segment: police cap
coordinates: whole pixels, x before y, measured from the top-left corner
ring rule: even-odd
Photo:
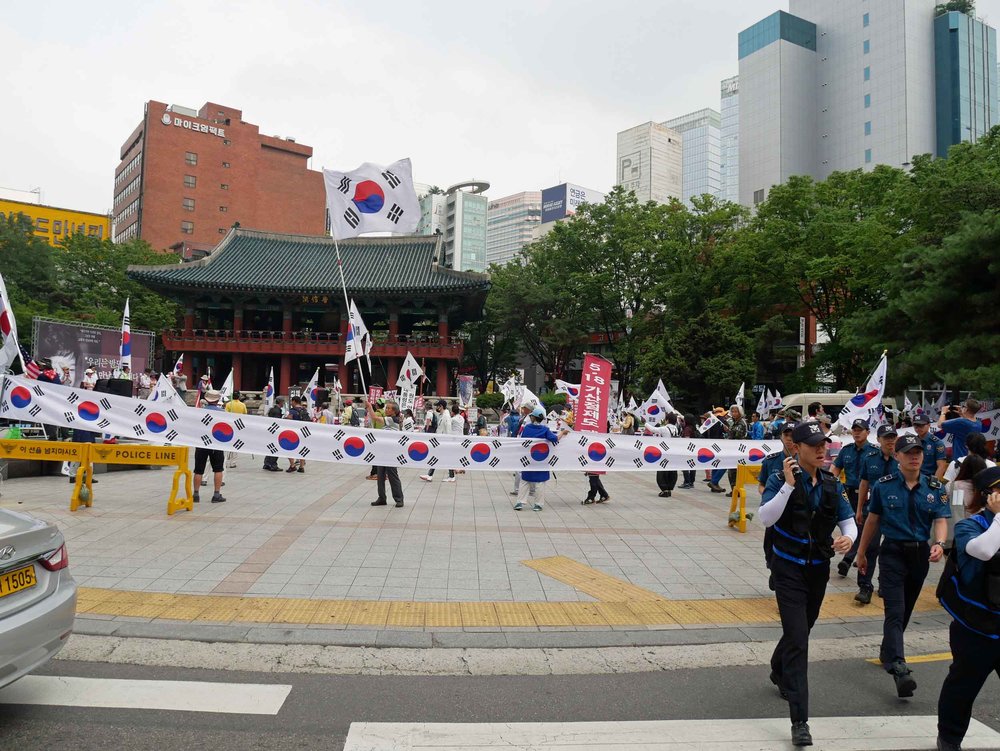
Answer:
[[[1000,486],[1000,467],[989,467],[982,470],[975,475],[973,479],[975,487],[979,491],[994,490]]]
[[[825,435],[819,422],[815,420],[807,420],[796,424],[792,432],[792,441],[795,443],[803,443],[811,446],[815,446],[823,442],[830,442],[830,439]]]
[[[880,438],[887,436],[898,436],[898,432],[894,426],[890,424],[886,424],[879,427],[877,433],[877,437]]]
[[[897,440],[895,447],[895,452],[900,453],[905,453],[915,449],[923,450],[923,446],[921,441],[916,435],[904,435]]]
[[[921,413],[916,415],[912,419],[912,423],[914,426],[921,425],[929,425],[931,422],[929,415],[925,413]]]

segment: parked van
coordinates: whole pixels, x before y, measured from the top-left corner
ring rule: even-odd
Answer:
[[[838,391],[833,393],[811,393],[793,394],[782,398],[782,407],[786,409],[792,408],[800,412],[803,418],[807,417],[807,410],[809,405],[814,402],[821,402],[825,411],[835,422],[842,409],[856,394],[846,391]],[[885,398],[881,401],[885,407],[895,411],[897,402],[892,398]]]

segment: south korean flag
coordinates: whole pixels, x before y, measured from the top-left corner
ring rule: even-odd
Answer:
[[[413,184],[410,159],[402,159],[386,167],[366,162],[352,172],[323,171],[332,232],[337,239],[349,238],[372,232],[413,233],[420,219],[420,208]]]

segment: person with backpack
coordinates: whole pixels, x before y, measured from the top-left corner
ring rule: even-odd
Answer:
[[[293,397],[291,400],[291,405],[287,419],[307,422],[311,421],[307,411],[299,397]],[[289,466],[286,471],[288,473],[304,473],[305,460],[301,458],[297,459],[293,459],[289,458]]]
[[[480,410],[477,417],[476,424],[476,434],[479,436],[484,436],[488,435],[488,424],[484,412]]]
[[[937,748],[943,751],[959,751],[969,726],[974,703],[985,682],[993,671],[1000,675],[1000,520],[1000,467],[981,469],[974,477],[975,496],[967,504],[974,515],[956,523],[954,545],[949,554],[937,591],[938,600],[953,619],[949,632],[952,663],[942,686],[938,703],[938,729]]]

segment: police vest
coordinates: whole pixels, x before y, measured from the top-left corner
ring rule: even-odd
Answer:
[[[820,470],[820,479],[822,483],[821,500],[815,511],[811,508],[801,475],[796,481],[796,485],[781,517],[773,526],[772,546],[774,555],[801,565],[820,565],[833,558],[832,532],[838,524],[837,511],[841,497],[837,490],[837,478],[826,470]]]
[[[940,603],[953,618],[967,628],[979,634],[995,640],[1000,639],[1000,552],[985,563],[983,572],[984,584],[980,592],[963,591],[960,580],[956,552],[954,547],[949,553],[936,593]],[[978,514],[969,518],[977,522],[986,530],[991,525],[982,515]]]

